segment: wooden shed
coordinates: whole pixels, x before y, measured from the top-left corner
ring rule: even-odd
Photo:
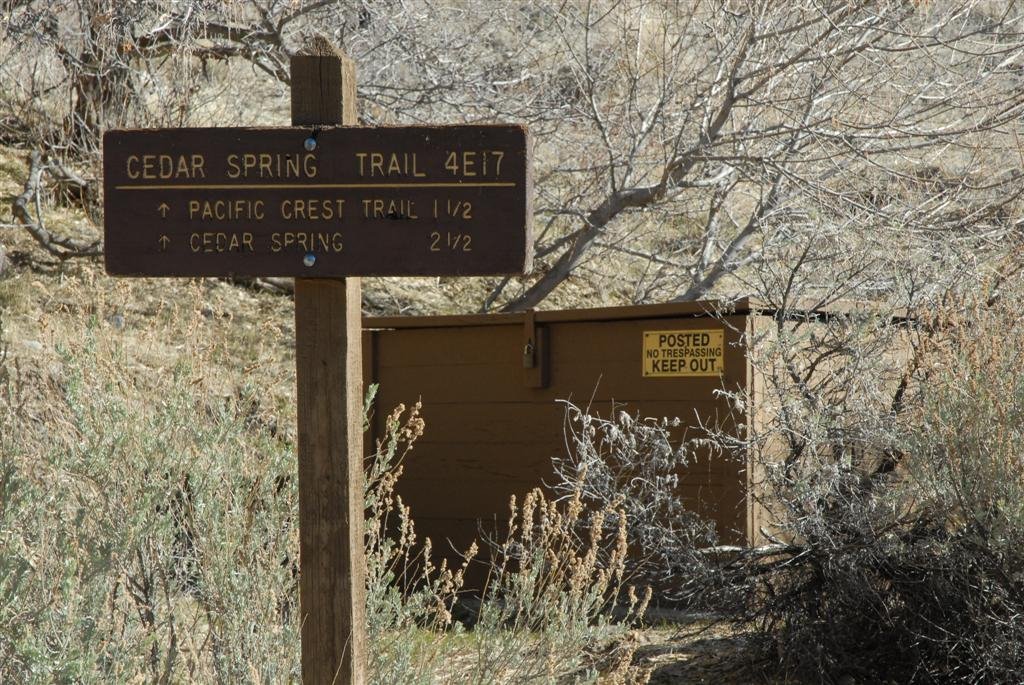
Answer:
[[[412,509],[419,533],[432,537],[436,549],[465,549],[479,534],[481,521],[488,531],[507,518],[510,495],[519,497],[552,477],[551,456],[565,454],[564,407],[558,400],[569,400],[603,416],[622,410],[645,417],[679,417],[685,428],[712,421],[734,430],[750,424],[750,416],[738,415],[718,389],[758,391],[743,345],[758,320],[767,321],[754,302],[740,299],[724,310],[719,303],[708,301],[639,306],[481,315],[365,318],[364,323],[364,380],[380,384],[372,432],[379,436],[390,408],[422,399],[426,430],[406,464],[399,492]],[[681,492],[697,511],[715,520],[722,543],[743,544],[756,540],[763,513],[753,496],[754,474],[744,455],[704,455],[687,469]]]

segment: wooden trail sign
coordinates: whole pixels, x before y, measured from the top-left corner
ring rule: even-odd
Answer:
[[[128,276],[266,276],[333,277],[352,275],[483,275],[522,272],[529,268],[530,167],[528,134],[522,126],[471,125],[376,128],[309,126],[290,128],[200,128],[108,131],[104,136],[105,255],[108,272]]]
[[[296,366],[298,445],[302,677],[304,685],[361,685],[366,682],[365,587],[362,418],[361,288],[359,275],[471,275],[524,273],[532,256],[530,150],[526,129],[516,126],[356,128],[355,69],[349,58],[332,53],[291,57],[292,129],[225,128],[111,131],[104,135],[105,263],[109,274],[129,276],[295,276]]]

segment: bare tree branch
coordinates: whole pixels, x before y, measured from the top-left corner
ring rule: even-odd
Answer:
[[[50,254],[62,260],[73,258],[98,256],[102,254],[102,244],[100,240],[92,242],[84,242],[65,236],[57,235],[46,229],[42,218],[40,188],[44,172],[54,169],[58,170],[65,180],[70,177],[78,178],[60,166],[51,166],[39,151],[32,151],[29,156],[29,173],[22,192],[12,202],[12,214],[36,241],[42,247]],[[36,214],[34,219],[29,209],[30,205],[34,205]]]

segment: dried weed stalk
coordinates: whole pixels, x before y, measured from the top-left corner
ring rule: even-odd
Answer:
[[[658,603],[692,603],[720,597],[718,592],[709,592],[715,585],[715,570],[700,551],[718,544],[714,524],[696,513],[698,502],[685,500],[680,488],[686,477],[686,468],[694,461],[694,452],[703,442],[673,434],[680,424],[678,419],[642,419],[619,410],[614,418],[597,417],[566,401],[566,455],[553,460],[557,480],[551,485],[558,497],[572,501],[579,500],[608,512],[606,525],[623,529],[634,548],[633,553],[622,562],[633,582],[657,588]]]
[[[627,577],[628,540],[625,512],[608,507],[592,507],[585,503],[581,489],[562,501],[549,500],[539,488],[528,493],[521,503],[510,499],[507,539],[494,549],[493,565],[474,630],[499,638],[477,642],[473,671],[492,675],[496,682],[554,682],[570,676],[577,682],[588,682],[598,678],[610,678],[609,682],[646,682],[645,669],[633,665],[628,632],[624,627],[643,616],[652,593],[648,587],[638,592]]]

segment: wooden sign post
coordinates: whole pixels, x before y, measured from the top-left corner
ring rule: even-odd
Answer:
[[[304,684],[364,685],[366,678],[365,592],[361,326],[361,285],[359,277],[336,279],[295,279],[295,315],[299,494],[301,647]],[[325,55],[321,56],[294,56],[291,61],[292,125],[357,124],[355,66],[346,56]]]
[[[330,49],[322,54],[294,56],[291,61],[292,128],[261,129],[229,128],[110,131],[104,135],[105,263],[109,274],[133,276],[295,276],[296,366],[297,386],[302,672],[305,685],[358,685],[365,682],[366,659],[360,275],[473,275],[524,273],[532,256],[529,140],[520,126],[356,127],[355,69],[350,59]]]

